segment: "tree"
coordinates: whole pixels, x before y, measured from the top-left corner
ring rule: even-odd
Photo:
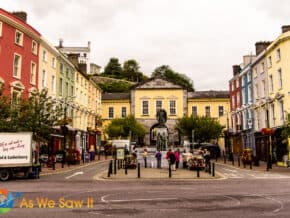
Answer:
[[[103,75],[106,76],[108,76],[114,78],[121,78],[122,76],[122,71],[121,64],[119,62],[118,58],[111,58],[105,68],[104,71]]]
[[[124,81],[119,81],[117,82],[112,82],[102,83],[98,84],[104,93],[105,92],[113,92],[111,93],[118,92],[129,92],[132,85],[128,82]]]
[[[108,134],[110,138],[125,137],[129,137],[131,133],[132,138],[144,137],[146,131],[144,127],[144,126],[137,122],[135,118],[133,116],[129,116],[125,118],[121,118],[113,119],[111,123],[106,127],[104,131]]]
[[[192,80],[185,75],[183,74],[178,73],[174,71],[167,65],[163,65],[161,66],[156,68],[152,74],[151,77],[155,77],[158,76],[162,77],[179,85],[185,88],[189,91],[194,91],[193,84]]]
[[[216,139],[220,137],[224,128],[216,119],[204,116],[200,117],[198,116],[194,117],[190,116],[192,117],[187,117],[179,118],[177,121],[176,125],[176,129],[179,130],[182,135],[186,136],[190,139],[192,139],[192,131],[194,131],[194,140],[200,143],[207,142],[208,142],[213,139]]]
[[[140,69],[139,65],[136,60],[132,59],[130,60],[128,60],[123,63],[123,74],[125,78],[129,81],[135,82],[139,82],[140,81],[139,74],[139,69]]]

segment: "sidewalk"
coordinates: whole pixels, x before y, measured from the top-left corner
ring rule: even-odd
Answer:
[[[86,166],[92,165],[106,161],[112,159],[111,156],[107,156],[107,158],[104,157],[106,156],[101,155],[100,158],[100,160],[98,160],[98,156],[96,156],[95,160],[89,162],[85,162],[81,161],[80,164],[71,165],[65,164],[64,165],[62,169],[62,163],[56,163],[55,165],[55,169],[54,171],[52,167],[47,167],[46,163],[45,165],[44,163],[41,168],[40,177],[42,176],[58,174],[72,171],[73,170],[82,168]]]
[[[272,169],[270,169],[267,171],[267,163],[264,161],[259,161],[259,166],[252,165],[252,169],[250,169],[250,165],[246,165],[245,168],[241,160],[240,161],[240,167],[238,164],[238,159],[236,156],[234,159],[234,163],[233,161],[229,161],[227,157],[226,162],[225,164],[224,159],[222,156],[221,158],[219,158],[217,162],[216,161],[215,159],[212,159],[211,162],[216,162],[216,163],[224,165],[226,165],[242,169],[257,171],[267,172],[285,173],[289,173],[290,175],[290,168],[282,166],[278,166],[277,164],[272,164]]]

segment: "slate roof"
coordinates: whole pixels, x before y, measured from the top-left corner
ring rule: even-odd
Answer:
[[[229,91],[218,91],[211,90],[207,91],[202,91],[188,92],[188,99],[201,98],[229,98]]]
[[[130,93],[102,93],[102,100],[123,100],[127,99],[130,100]]]

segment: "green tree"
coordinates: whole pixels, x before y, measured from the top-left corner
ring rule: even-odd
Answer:
[[[211,141],[210,140],[219,138],[222,134],[222,132],[224,128],[216,119],[204,116],[200,117],[199,116],[195,117],[190,116],[192,117],[185,117],[177,119],[176,128],[183,136],[187,136],[188,138],[192,140],[192,131],[194,131],[194,140],[200,143],[207,142]]]
[[[192,80],[185,75],[174,71],[167,65],[163,65],[161,66],[156,68],[152,74],[151,77],[153,77],[160,76],[181,86],[185,88],[189,91],[194,91],[193,83]]]
[[[121,64],[119,62],[118,58],[111,58],[105,68],[104,71],[103,75],[106,76],[108,76],[114,78],[122,78],[122,71]]]
[[[105,92],[113,92],[111,93],[118,92],[129,92],[132,85],[129,83],[125,81],[119,81],[117,82],[112,82],[102,83],[98,84],[104,93]]]
[[[5,132],[9,131],[13,131],[15,129],[11,129],[13,128],[13,123],[11,119],[13,118],[12,114],[13,112],[11,106],[10,99],[6,96],[3,95],[1,90],[0,95],[0,131]]]
[[[113,119],[111,123],[106,127],[104,131],[108,134],[110,138],[125,137],[129,137],[131,133],[132,138],[144,137],[146,131],[144,127],[144,126],[137,122],[135,118],[133,116],[129,116],[125,118],[121,118]]]
[[[140,77],[139,70],[140,69],[139,65],[136,60],[132,59],[128,60],[123,63],[123,74],[125,78],[129,81],[135,82],[139,82],[140,80],[139,75]]]

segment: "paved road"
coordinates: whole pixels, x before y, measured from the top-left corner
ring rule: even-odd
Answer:
[[[1,187],[6,188],[13,193],[22,192],[21,198],[15,200],[15,207],[3,217],[66,217],[172,217],[289,217],[290,211],[290,173],[259,172],[233,168],[229,166],[217,165],[217,171],[223,174],[226,178],[214,180],[188,180],[184,181],[176,180],[141,180],[119,181],[97,180],[93,179],[96,174],[107,169],[107,163],[92,165],[63,174],[45,176],[38,180],[17,180],[1,183]],[[37,198],[50,201],[51,208],[39,208]]]

